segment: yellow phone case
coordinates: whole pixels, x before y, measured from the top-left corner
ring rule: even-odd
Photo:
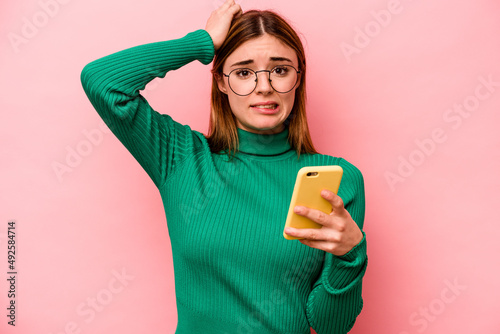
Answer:
[[[303,216],[294,213],[294,207],[298,205],[304,206],[322,211],[328,214],[333,210],[330,202],[323,198],[320,193],[322,189],[327,189],[337,194],[343,173],[343,169],[340,166],[334,165],[328,166],[310,166],[301,168],[298,172],[297,177],[292,196],[286,221],[285,227],[304,228],[321,228],[321,225]],[[287,240],[304,239],[287,235],[283,230],[283,235]]]

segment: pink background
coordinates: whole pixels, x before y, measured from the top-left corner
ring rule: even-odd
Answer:
[[[498,257],[500,248],[497,212],[500,186],[500,77],[500,5],[494,0],[458,1],[403,0],[339,1],[241,1],[242,8],[272,8],[287,17],[304,38],[309,68],[308,87],[310,127],[315,144],[322,153],[344,157],[359,167],[365,176],[367,211],[364,229],[368,235],[369,263],[363,290],[365,306],[351,333],[412,334],[416,333],[439,334],[499,333]],[[104,126],[80,87],[80,72],[86,63],[113,52],[139,44],[182,37],[189,32],[204,27],[208,16],[222,1],[86,0],[3,1],[0,10],[1,47],[0,192],[0,259],[1,333],[173,333],[177,322],[170,243],[161,198],[151,180],[120,142]],[[154,108],[199,131],[207,132],[209,112],[210,67],[195,62],[152,82],[143,93]],[[7,221],[17,221],[17,327],[6,326],[7,289]],[[79,160],[66,161],[73,151],[83,152]],[[66,165],[67,172],[57,174],[53,165]],[[98,311],[91,312],[91,299],[97,299]],[[117,271],[125,273],[127,278],[116,282]],[[20,44],[11,43],[13,36],[26,39]],[[452,109],[464,105],[462,115]],[[94,134],[92,144],[84,134]]]

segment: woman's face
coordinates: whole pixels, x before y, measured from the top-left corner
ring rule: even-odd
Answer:
[[[295,93],[298,84],[290,91],[286,93],[279,93],[274,90],[269,81],[269,72],[260,72],[256,74],[258,78],[256,88],[251,94],[244,96],[237,95],[230,89],[227,76],[220,76],[218,83],[219,89],[227,95],[231,109],[236,118],[238,128],[255,133],[277,133],[284,130],[284,122],[289,115],[294,105]],[[271,35],[265,34],[263,36],[249,40],[238,47],[226,60],[223,66],[223,73],[228,74],[235,69],[249,68],[254,71],[271,70],[278,65],[290,65],[298,70],[298,59],[294,50]],[[263,105],[274,105],[278,106],[269,108]]]

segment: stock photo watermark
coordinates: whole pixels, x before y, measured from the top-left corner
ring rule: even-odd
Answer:
[[[7,233],[6,237],[7,241],[7,258],[8,268],[6,273],[7,277],[8,287],[7,296],[9,301],[8,302],[7,313],[8,325],[12,326],[16,326],[16,293],[18,293],[17,287],[18,277],[18,271],[17,262],[16,262],[18,254],[16,253],[17,249],[17,239],[16,228],[17,226],[15,220],[9,220],[7,224]]]
[[[74,334],[82,332],[82,322],[88,324],[92,322],[96,317],[97,314],[104,311],[114,299],[116,295],[123,291],[135,277],[126,273],[125,268],[122,268],[121,271],[113,270],[111,271],[113,277],[108,280],[106,287],[98,291],[95,295],[86,298],[86,300],[77,305],[75,309],[76,315],[82,318],[80,322],[74,321],[68,321],[62,330],[55,332],[51,332],[48,334]]]
[[[56,176],[60,183],[63,181],[63,177],[65,174],[70,173],[82,163],[84,158],[88,156],[93,152],[94,148],[100,145],[103,141],[105,134],[112,132],[102,120],[98,127],[89,130],[85,129],[82,132],[84,138],[79,141],[73,146],[66,145],[65,149],[66,151],[64,160],[60,161],[52,161],[51,166]]]
[[[401,14],[404,8],[403,7],[400,0],[389,0],[386,5],[386,9],[375,10],[371,10],[370,13],[372,20],[366,22],[362,28],[358,26],[354,26],[354,36],[352,42],[349,43],[344,41],[339,45],[341,51],[347,62],[347,63],[351,63],[353,56],[361,53],[371,42],[375,38],[380,35],[384,28],[388,27],[392,21],[394,16]]]
[[[450,305],[455,302],[462,293],[467,290],[467,286],[459,283],[457,277],[452,281],[447,279],[443,282],[445,286],[437,297],[429,301],[426,305],[419,307],[417,311],[411,313],[408,319],[409,325],[418,333],[422,333],[428,328],[430,324],[437,320],[440,315],[443,314]],[[409,334],[414,333],[414,331],[402,331],[397,334]]]
[[[106,134],[112,133],[114,121],[105,122],[102,118],[96,128],[89,129],[83,129],[81,132],[84,138],[79,140],[74,146],[66,145],[65,149],[64,158],[59,160],[52,160],[51,167],[59,182],[62,183],[64,175],[72,172],[83,163],[84,159],[92,154],[95,148],[101,145]],[[152,68],[148,67],[144,70],[154,77],[145,87],[142,91],[152,91],[158,88],[161,84],[163,82],[161,78],[156,76],[158,72]]]
[[[236,334],[242,334],[259,333],[259,328],[261,328],[263,315],[272,313],[278,306],[285,303],[285,296],[283,292],[279,289],[275,289],[269,294],[265,300],[256,303],[256,307],[255,310],[247,315],[246,318],[237,318],[239,325],[237,329]],[[226,334],[234,334],[232,333],[223,333]]]
[[[393,193],[396,189],[396,185],[402,183],[416,172],[417,168],[423,165],[438,149],[439,145],[445,143],[448,139],[448,134],[450,130],[440,126],[433,129],[426,137],[414,140],[415,148],[407,154],[398,156],[398,166],[392,171],[385,171],[384,177],[388,185]],[[459,103],[454,103],[453,106],[445,110],[442,115],[443,122],[453,130],[458,130],[462,125],[465,120],[472,116],[474,112],[478,110],[481,104],[492,96],[500,85],[500,81],[494,81],[492,73],[486,77],[482,75],[477,77],[478,83],[473,92],[467,96]]]
[[[289,269],[283,272],[281,276],[281,281],[283,284],[280,289],[274,289],[267,297],[267,298],[257,303],[254,311],[250,313],[244,318],[238,318],[239,325],[235,334],[259,334],[265,314],[270,314],[275,311],[278,307],[286,302],[286,290],[295,291],[304,287],[300,284],[306,282],[310,275],[312,273],[320,270],[324,257],[319,251],[318,253],[309,255],[301,264],[296,263]],[[220,333],[223,334],[234,334],[232,333]]]
[[[38,3],[39,8],[35,13],[28,17],[24,16],[22,18],[22,24],[19,32],[10,32],[7,36],[13,50],[16,53],[20,52],[21,46],[28,44],[30,40],[36,37],[50,22],[53,19],[57,16],[62,6],[71,2],[73,0],[39,0]]]

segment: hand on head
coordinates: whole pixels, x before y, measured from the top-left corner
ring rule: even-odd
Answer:
[[[217,9],[212,12],[207,22],[205,30],[209,33],[213,41],[215,50],[219,49],[223,43],[228,33],[233,18],[237,17],[242,14],[242,11],[240,5],[236,4],[234,0],[228,0]]]

